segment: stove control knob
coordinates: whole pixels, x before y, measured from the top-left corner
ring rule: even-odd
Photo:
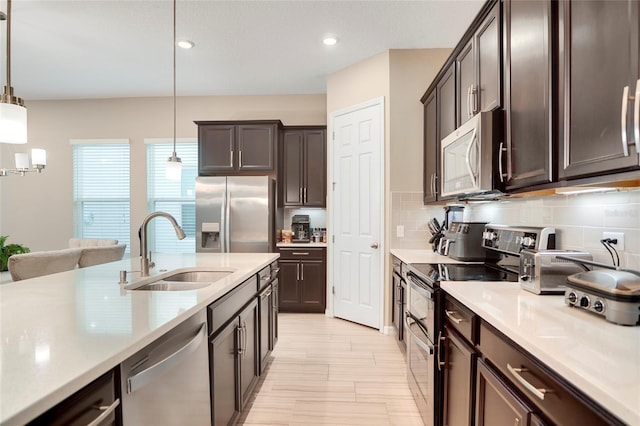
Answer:
[[[520,276],[520,280],[525,282],[529,280],[530,276],[525,274]]]
[[[579,303],[580,307],[587,308],[590,306],[590,300],[588,296],[582,296],[580,299]]]
[[[535,241],[535,239],[531,237],[524,237],[522,240],[523,245],[527,247],[530,247],[534,245]]]
[[[568,299],[571,304],[575,304],[577,300],[577,296],[575,292],[570,292],[568,296]]]
[[[604,305],[602,301],[600,300],[596,300],[593,305],[593,310],[599,313],[602,313],[604,310]]]

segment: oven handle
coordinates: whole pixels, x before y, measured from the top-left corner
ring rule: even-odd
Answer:
[[[428,345],[421,340],[412,330],[411,328],[411,324],[409,322],[410,315],[407,312],[405,319],[405,325],[406,323],[408,333],[412,336],[418,346],[419,346],[425,351],[429,353],[429,355],[433,355],[434,353],[434,346],[430,345]],[[425,336],[428,341],[428,337],[425,333]]]
[[[411,280],[409,284],[413,284],[413,286],[418,292],[432,300],[434,299],[434,291],[424,287],[426,284],[418,277],[410,271],[407,274],[408,279]]]
[[[467,148],[465,159],[466,166],[470,176],[473,183],[473,188],[477,188],[477,181],[476,172],[474,172],[471,164],[470,155],[472,147],[477,144],[476,130],[474,129],[472,134],[472,138],[471,142]]]

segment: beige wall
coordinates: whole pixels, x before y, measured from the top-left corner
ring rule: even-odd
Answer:
[[[422,191],[423,179],[423,106],[420,99],[450,54],[452,49],[422,49],[418,50],[390,50],[390,100],[389,104],[390,118],[389,164],[390,180],[389,191]]]
[[[0,147],[0,167],[13,167],[13,153],[26,151],[34,146],[47,149],[47,167],[43,175],[11,176],[0,179],[0,235],[10,235],[9,242],[19,242],[35,250],[46,250],[66,247],[73,232],[72,153],[69,139],[128,138],[131,144],[131,253],[139,253],[137,230],[146,213],[146,156],[144,138],[172,138],[172,98],[132,98],[128,99],[77,100],[71,101],[28,101],[29,143],[25,146],[11,146],[4,144]],[[177,99],[177,138],[197,138],[197,129],[194,120],[256,119],[280,119],[285,125],[326,124],[326,98],[324,95],[186,97]]]

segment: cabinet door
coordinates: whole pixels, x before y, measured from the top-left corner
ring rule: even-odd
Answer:
[[[474,43],[471,39],[456,58],[456,65],[457,117],[457,127],[463,124],[474,115],[474,104],[476,97],[477,86],[476,83],[476,75],[474,59]]]
[[[482,360],[478,360],[477,365],[476,402],[476,426],[515,425],[523,426],[528,425],[531,409],[524,404],[508,387]]]
[[[211,342],[210,359],[211,389],[212,413],[212,420],[214,425],[231,425],[240,411],[239,399],[236,386],[238,370],[236,360],[238,344],[240,340],[238,322],[239,321],[235,320],[221,331]]]
[[[283,142],[283,199],[284,205],[291,206],[303,205],[303,196],[302,192],[303,184],[303,162],[304,140],[304,132],[301,130],[288,131],[284,131]]]
[[[474,46],[476,58],[476,92],[472,94],[472,105],[474,114],[480,111],[490,111],[501,106],[501,52],[502,48],[501,37],[500,2],[497,2],[489,14],[483,21],[474,36]]]
[[[300,292],[302,308],[304,312],[315,312],[324,313],[326,305],[325,262],[306,262],[302,261],[300,265]]]
[[[440,145],[438,140],[437,117],[436,91],[433,91],[428,97],[424,105],[424,149],[423,200],[424,205],[438,200],[438,163]]]
[[[551,21],[551,0],[510,1],[505,1],[506,60],[505,64],[506,116],[506,189],[511,189],[552,182],[553,178],[552,115],[552,79],[551,56],[552,52]]]
[[[217,173],[234,171],[234,160],[235,126],[231,125],[200,125],[198,129],[199,163],[199,174],[204,175]]]
[[[437,103],[438,123],[437,140],[440,141],[456,129],[456,92],[454,70],[454,64],[451,64],[437,85],[437,95],[436,99]]]
[[[300,262],[296,261],[281,261],[279,263],[280,267],[279,276],[279,306],[281,311],[290,311],[299,307],[300,299],[298,282],[300,270]]]
[[[560,93],[564,102],[561,112],[560,141],[562,162],[559,167],[560,177],[569,178],[605,174],[610,172],[637,169],[639,162],[637,146],[628,143],[633,140],[633,105],[628,99],[636,91],[639,75],[638,31],[639,21],[638,0],[615,1],[593,0],[589,1],[562,1],[559,6],[560,22]],[[625,87],[629,92],[625,100]]]
[[[326,207],[326,140],[325,129],[320,130],[308,130],[304,132],[305,144],[304,169],[305,173],[304,192],[304,203],[306,206],[319,207]]]
[[[243,410],[257,381],[259,374],[258,336],[258,304],[255,298],[239,315],[240,340],[238,344],[240,350],[238,351],[239,375],[239,381],[240,409]]]
[[[444,424],[448,426],[468,426],[472,425],[474,406],[473,402],[475,377],[474,370],[476,355],[473,349],[453,331],[445,327],[445,348],[443,372],[444,379]]]
[[[237,126],[238,136],[238,148],[237,171],[273,171],[274,167],[274,163],[275,146],[277,139],[277,126],[269,124],[243,124]]]

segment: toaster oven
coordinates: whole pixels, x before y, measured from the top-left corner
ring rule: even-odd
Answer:
[[[521,288],[536,294],[564,294],[567,277],[570,275],[585,270],[579,264],[565,259],[559,258],[556,256],[569,256],[576,259],[592,260],[592,255],[586,252],[567,250],[541,250],[525,249],[520,253],[519,282]]]

